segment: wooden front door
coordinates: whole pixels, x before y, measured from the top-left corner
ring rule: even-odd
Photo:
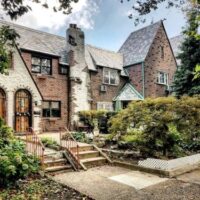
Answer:
[[[32,101],[31,94],[26,90],[21,89],[16,92],[15,99],[15,131],[18,132],[25,132],[31,127],[32,123]]]
[[[6,112],[6,97],[5,93],[1,88],[0,91],[0,117],[5,120]]]

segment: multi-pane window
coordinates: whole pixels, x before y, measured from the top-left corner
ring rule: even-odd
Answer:
[[[65,65],[60,64],[59,67],[59,73],[63,75],[66,75],[68,70],[67,71],[67,66]]]
[[[108,68],[104,68],[103,71],[103,83],[113,85],[118,85],[119,81],[119,78],[118,71],[113,69]]]
[[[33,55],[32,60],[32,72],[37,73],[45,74],[50,75],[52,70],[51,69],[51,60],[47,58],[35,57]]]
[[[163,72],[158,72],[157,77],[157,83],[161,84],[168,85],[168,74]]]
[[[61,102],[59,101],[44,101],[43,104],[43,117],[60,117],[61,115]]]
[[[113,111],[113,103],[111,102],[97,102],[97,110],[104,110]]]

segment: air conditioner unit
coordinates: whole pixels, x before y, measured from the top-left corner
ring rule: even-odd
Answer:
[[[100,88],[101,93],[102,92],[106,92],[107,90],[107,86],[105,85],[101,85]]]

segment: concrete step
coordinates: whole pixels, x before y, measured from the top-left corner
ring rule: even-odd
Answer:
[[[84,159],[98,157],[100,155],[98,151],[83,151],[79,152],[79,157],[80,159]]]
[[[47,167],[45,170],[45,172],[50,172],[48,173],[53,172],[59,172],[65,170],[71,170],[72,169],[71,165],[69,165],[65,164],[67,165],[63,165],[57,166]]]
[[[66,165],[67,161],[66,159],[55,159],[57,160],[51,159],[46,159],[48,160],[44,160],[44,166],[46,167],[57,166],[61,166]]]
[[[94,150],[94,147],[91,145],[87,145],[83,146],[79,146],[79,152],[86,151],[90,151]],[[76,147],[72,147],[71,150],[75,152],[77,151],[77,148]]]
[[[89,158],[85,159],[81,159],[80,162],[88,168],[98,166],[104,165],[107,161],[104,157],[98,156],[100,157]]]

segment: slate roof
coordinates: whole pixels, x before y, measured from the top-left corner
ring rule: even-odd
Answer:
[[[143,28],[131,33],[127,39],[119,50],[119,52],[123,54],[124,56],[124,66],[128,66],[140,62],[144,61],[147,55],[151,45],[154,39],[159,28],[162,24],[162,20],[158,22],[153,24],[149,26]]]
[[[65,39],[66,38],[55,35],[40,31],[26,27],[11,23],[0,20],[0,26],[3,25],[8,25],[17,31],[20,36],[21,36],[19,40],[16,42],[19,44],[19,48],[25,49],[38,52],[46,53],[52,55],[59,56],[61,57],[60,62],[65,63],[67,64],[67,60],[66,45]]]
[[[86,61],[90,70],[96,70],[96,66],[102,66],[116,69],[121,70],[121,75],[126,76],[126,74],[123,68],[123,56],[122,54],[95,47],[90,45],[86,45]]]
[[[26,27],[8,22],[6,21],[0,20],[0,26],[3,25],[8,25],[16,30],[20,36],[20,39],[17,41],[19,45],[19,48],[44,53],[50,54],[51,55],[60,56],[60,63],[66,64],[68,63],[67,58],[67,46],[65,37],[63,37],[51,34]],[[123,69],[123,56],[119,53],[118,53],[111,51],[98,48],[90,45],[86,45],[85,48],[85,57],[89,70],[95,70],[96,72],[96,67],[97,65],[116,69],[121,70],[121,75],[126,76],[127,76]]]

